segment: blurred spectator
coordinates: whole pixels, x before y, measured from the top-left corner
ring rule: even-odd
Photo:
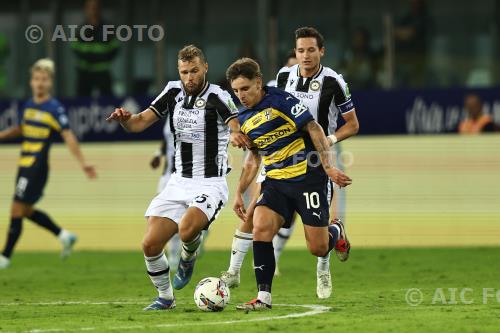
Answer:
[[[464,106],[467,112],[467,118],[462,121],[459,125],[459,133],[464,134],[475,134],[483,132],[491,132],[495,131],[495,125],[491,116],[483,113],[483,107],[481,99],[476,94],[471,94],[466,96],[464,102]]]
[[[402,17],[396,24],[394,32],[395,42],[396,81],[396,83],[403,86],[418,87],[422,87],[425,83],[427,68],[428,38],[433,24],[428,12],[425,0],[410,0],[411,7],[409,12]]]
[[[350,87],[355,89],[362,88],[370,88],[376,86],[376,55],[371,46],[370,35],[367,29],[363,27],[358,27],[355,30],[351,39],[350,49],[346,53],[342,66],[343,70],[342,71],[349,82]]]
[[[7,58],[9,54],[9,46],[7,37],[4,34],[0,33],[0,96],[1,96],[5,95],[7,86],[7,77],[6,66],[5,68]]]
[[[87,42],[78,36],[79,41],[72,43],[72,48],[77,58],[77,94],[80,96],[88,96],[96,94],[101,95],[112,95],[112,85],[111,68],[113,59],[116,57],[119,47],[118,41],[113,34],[108,34],[104,37],[103,28],[104,22],[101,15],[100,0],[86,0],[84,9],[86,18],[84,25],[89,25],[93,27],[92,29],[85,29],[85,35]]]
[[[295,49],[291,49],[287,55],[285,62],[283,63],[283,67],[291,67],[298,63],[295,53]],[[276,79],[272,79],[274,80],[270,80],[266,85],[269,86],[276,87],[277,84]]]

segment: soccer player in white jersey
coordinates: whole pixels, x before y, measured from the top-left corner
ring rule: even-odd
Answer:
[[[354,107],[347,85],[342,76],[329,68],[322,66],[321,61],[325,51],[323,37],[316,29],[309,27],[303,27],[296,30],[295,35],[296,42],[295,51],[299,64],[289,67],[282,67],[277,76],[277,87],[291,93],[307,106],[328,137],[332,146],[358,132],[359,126]],[[222,273],[221,277],[231,288],[239,285],[240,279],[239,272],[245,256],[252,242],[252,224],[248,223],[241,223],[234,236],[231,254],[230,266],[227,272]],[[331,297],[332,285],[329,260],[330,254],[325,257],[318,257],[317,268],[317,296],[322,299]],[[274,238],[273,245],[277,262],[286,241],[294,228],[282,228]],[[345,261],[348,257],[350,245],[346,237],[345,249],[336,250],[340,260]],[[346,123],[337,130],[337,119],[340,113]],[[331,209],[331,214],[332,220],[340,221],[338,211]],[[253,205],[248,208],[249,221],[251,221]],[[330,183],[330,200],[333,199],[333,183]],[[260,182],[266,177],[261,173]],[[331,200],[331,208],[336,204]]]
[[[134,115],[122,108],[118,108],[108,117],[108,121],[117,120],[127,131],[134,132],[143,131],[161,118],[167,118],[174,136],[175,153],[174,158],[175,170],[164,190],[153,199],[146,212],[147,228],[142,245],[148,274],[159,295],[145,310],[163,310],[175,308],[175,301],[172,286],[176,289],[181,289],[190,281],[201,240],[201,231],[208,228],[228,200],[226,176],[229,170],[227,152],[227,147],[229,140],[236,147],[251,146],[248,140],[240,131],[236,108],[229,94],[218,86],[207,82],[206,75],[208,68],[203,51],[190,44],[179,51],[178,60],[179,81],[170,81],[148,109]],[[182,242],[181,257],[172,285],[170,281],[168,260],[163,251],[166,243],[178,232]]]

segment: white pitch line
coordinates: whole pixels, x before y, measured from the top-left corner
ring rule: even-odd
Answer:
[[[310,304],[303,305],[299,304],[275,304],[272,306],[285,307],[299,307],[309,309],[309,311],[298,313],[293,313],[284,315],[259,317],[239,320],[213,321],[209,321],[169,324],[147,325],[120,326],[112,327],[93,327],[71,328],[66,329],[62,328],[36,329],[25,331],[22,333],[56,333],[70,331],[78,331],[83,332],[100,330],[104,329],[105,330],[141,330],[149,328],[167,328],[193,326],[218,325],[223,325],[256,322],[287,319],[318,315],[327,312],[332,308],[327,306]],[[0,306],[19,305],[77,305],[81,304],[90,305],[98,305],[143,304],[143,302],[96,302],[84,301],[82,302],[72,301],[66,302],[55,302],[33,303],[0,303]]]

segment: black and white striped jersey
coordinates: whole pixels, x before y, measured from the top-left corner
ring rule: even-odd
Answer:
[[[345,114],[354,110],[354,107],[348,87],[342,76],[330,68],[321,65],[318,71],[314,76],[307,78],[301,77],[298,63],[297,65],[282,68],[277,75],[277,87],[292,94],[300,100],[303,104],[307,106],[314,117],[324,130],[326,135],[334,134],[337,128],[337,119],[339,114]]]
[[[225,176],[229,170],[227,150],[230,135],[227,123],[237,116],[238,111],[229,94],[216,85],[207,83],[199,94],[195,96],[186,95],[181,81],[170,81],[161,93],[151,104],[150,109],[160,118],[168,117],[171,131],[174,137],[174,144],[175,148],[174,161],[176,173],[189,178],[205,178]]]

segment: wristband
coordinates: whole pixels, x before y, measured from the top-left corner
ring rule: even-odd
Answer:
[[[330,141],[331,142],[331,146],[335,145],[336,144],[338,140],[336,136],[332,134],[333,135],[330,135],[327,137]]]

